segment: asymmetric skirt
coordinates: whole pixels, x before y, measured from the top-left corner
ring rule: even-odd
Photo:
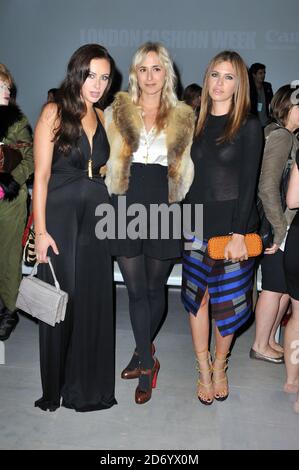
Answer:
[[[207,241],[202,241],[196,240],[184,251],[183,260],[182,292],[181,294],[183,305],[187,311],[196,316],[199,309],[206,290],[208,289],[210,300],[210,308],[212,317],[215,321],[221,335],[224,336],[231,334],[238,330],[249,318],[252,312],[252,293],[255,259],[251,258],[245,261],[239,262],[233,262],[230,260],[214,260],[208,256],[207,249]]]

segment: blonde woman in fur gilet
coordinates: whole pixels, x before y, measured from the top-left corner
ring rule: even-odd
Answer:
[[[190,150],[194,128],[194,114],[191,108],[178,100],[175,91],[175,76],[172,62],[166,49],[160,43],[144,43],[135,53],[130,70],[129,79],[129,92],[118,92],[112,106],[105,111],[105,124],[110,147],[110,157],[107,164],[106,184],[117,216],[121,215],[118,209],[120,197],[125,195],[127,209],[137,202],[146,209],[146,227],[142,228],[142,234],[135,239],[127,232],[133,217],[127,217],[119,229],[126,232],[125,238],[119,231],[114,240],[110,240],[111,254],[116,256],[128,291],[131,322],[136,343],[136,348],[131,360],[122,373],[122,379],[138,379],[139,382],[135,392],[135,402],[140,405],[150,400],[160,367],[158,359],[154,356],[155,350],[153,340],[161,325],[165,309],[165,287],[174,259],[180,257],[182,252],[182,243],[171,228],[168,239],[163,239],[161,233],[161,219],[156,228],[148,216],[153,204],[169,206],[182,200],[186,194],[193,180],[193,164],[190,157]]]

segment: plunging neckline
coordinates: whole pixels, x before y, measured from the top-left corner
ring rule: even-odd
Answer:
[[[153,124],[151,128],[150,128],[148,132],[145,126],[145,123],[144,125],[144,131],[147,137],[154,133],[156,129],[155,128],[155,124]]]
[[[91,157],[93,154],[94,144],[93,146],[94,137],[95,137],[98,130],[99,124],[100,119],[99,118],[95,109],[93,107],[93,110],[96,116],[97,123],[94,134],[92,136],[91,143],[86,132],[82,124],[81,124],[83,132],[84,133],[87,140],[89,147]]]

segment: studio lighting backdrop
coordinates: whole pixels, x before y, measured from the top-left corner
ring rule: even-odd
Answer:
[[[106,46],[116,62],[121,78],[121,88],[126,90],[129,67],[133,53],[140,44],[148,40],[161,41],[170,51],[179,74],[182,88],[195,81],[201,85],[204,71],[209,60],[218,52],[225,49],[237,49],[249,66],[254,62],[266,63],[267,71],[266,79],[272,83],[274,91],[281,85],[299,79],[299,4],[297,0],[124,0],[0,0],[0,61],[6,64],[13,74],[18,87],[18,101],[23,110],[34,125],[49,88],[57,87],[64,76],[67,62],[74,50],[85,43],[96,42]]]

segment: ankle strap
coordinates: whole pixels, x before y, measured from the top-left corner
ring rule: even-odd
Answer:
[[[200,355],[204,358],[202,359],[211,358],[211,354],[209,350],[204,350],[200,352],[195,351],[196,357],[197,362],[199,360],[198,358]]]
[[[200,359],[196,358],[196,370],[201,373],[204,372],[211,372],[212,370],[211,355],[209,351],[204,351],[202,352],[207,352],[206,356]],[[201,368],[200,365],[204,365],[204,363],[207,363],[208,367],[206,368]]]
[[[216,360],[220,362],[227,362],[228,361],[228,357],[226,355],[226,357],[222,359],[216,356],[215,355],[214,362]]]
[[[217,354],[217,352],[215,348],[214,355],[214,360],[216,360],[216,359],[220,362],[226,362],[228,359],[229,354],[230,356],[230,351],[226,352],[228,353],[221,354],[220,358]]]
[[[152,372],[152,369],[144,369],[140,368],[140,374],[143,375],[150,376]]]

